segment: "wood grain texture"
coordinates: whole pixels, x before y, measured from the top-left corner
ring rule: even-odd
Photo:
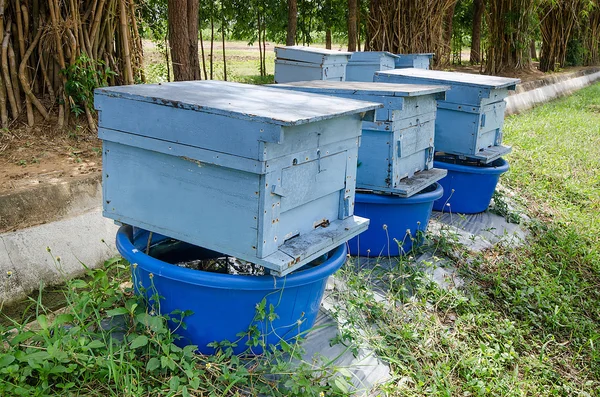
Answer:
[[[382,106],[380,104],[340,99],[333,99],[312,94],[287,92],[267,87],[220,81],[195,81],[125,86],[96,89],[95,94],[95,109],[102,111],[109,97],[121,98],[126,100],[150,103],[156,105],[195,111],[201,113],[217,114],[240,119],[285,126],[298,125],[333,118],[338,116],[365,112]],[[144,117],[149,114],[140,115]]]

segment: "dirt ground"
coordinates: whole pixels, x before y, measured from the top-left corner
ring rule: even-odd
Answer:
[[[101,172],[101,142],[94,133],[90,132],[88,128],[74,127],[59,130],[54,119],[47,122],[41,122],[31,129],[18,122],[9,129],[0,130],[0,194],[7,194],[45,182]],[[84,126],[85,121],[81,120]]]
[[[5,194],[49,181],[101,172],[101,142],[97,138],[96,134],[88,129],[84,120],[77,126],[73,126],[59,130],[55,119],[39,123],[33,128],[27,127],[23,118],[8,128],[0,131],[0,194]],[[258,46],[250,46],[243,42],[226,42],[226,49],[234,51],[233,56],[242,57],[252,62],[258,60]],[[523,82],[541,78],[545,75],[537,70],[521,71],[510,76],[521,78]],[[159,61],[160,55],[152,42],[148,41],[144,43],[147,58],[146,62]],[[461,66],[454,70],[474,73],[480,73],[480,67]],[[220,55],[221,43],[215,42],[214,52]],[[267,51],[273,52],[274,45],[268,42]],[[562,72],[571,72],[581,68],[569,68]]]

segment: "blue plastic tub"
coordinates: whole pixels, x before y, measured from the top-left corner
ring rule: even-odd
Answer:
[[[179,345],[195,344],[201,353],[212,354],[216,350],[206,345],[212,342],[227,340],[238,343],[234,351],[236,355],[246,350],[248,337],[237,336],[255,325],[267,345],[276,345],[283,339],[288,341],[313,327],[319,309],[327,279],[345,263],[347,252],[345,244],[332,251],[320,265],[308,265],[286,277],[236,275],[222,274],[189,269],[170,264],[158,258],[166,257],[175,262],[182,260],[210,258],[220,254],[184,243],[180,248],[173,251],[156,254],[156,258],[145,254],[149,232],[137,229],[134,234],[132,226],[122,226],[117,233],[116,244],[121,255],[131,263],[132,277],[136,292],[145,294],[156,311],[157,304],[150,298],[157,293],[163,297],[160,301],[160,312],[167,315],[175,310],[189,310],[194,313],[185,319],[186,328],[172,326],[180,337]],[[267,320],[258,321],[255,317],[258,304],[265,298],[266,302],[265,310],[267,315],[272,304],[278,317],[271,322]],[[151,245],[167,238],[154,234]],[[254,354],[261,354],[263,349],[259,346],[251,348]]]
[[[430,218],[433,202],[441,197],[443,193],[442,187],[437,183],[410,197],[406,198],[390,195],[366,193],[356,193],[354,214],[370,219],[369,229],[348,242],[351,255],[355,255],[375,257],[382,256],[398,256],[406,253],[423,242],[423,234],[426,230]]]
[[[444,193],[442,197],[434,203],[433,209],[438,211],[467,214],[479,213],[484,211],[488,208],[497,184],[499,180],[500,175],[508,171],[509,167],[508,162],[501,158],[489,164],[485,165],[470,163],[452,163],[452,158],[448,157],[443,157],[434,161],[434,167],[448,170],[447,176],[437,182],[444,187]]]

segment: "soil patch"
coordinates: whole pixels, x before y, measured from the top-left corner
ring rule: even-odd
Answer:
[[[38,122],[35,127],[31,128],[21,125],[17,125],[5,130],[0,130],[0,194],[10,192],[10,193],[60,178],[69,178],[101,172],[101,141],[97,138],[96,133],[81,127],[72,127],[59,129],[54,119],[47,122]]]

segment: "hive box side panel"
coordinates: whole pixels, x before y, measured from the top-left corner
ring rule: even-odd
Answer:
[[[311,161],[319,150],[321,153],[321,157],[332,154],[325,151],[325,146],[334,151],[337,143],[355,139],[355,145],[358,146],[358,139],[361,133],[361,126],[362,121],[360,115],[356,114],[328,120],[324,120],[308,124],[290,127],[284,127],[284,144],[276,144],[268,142],[261,143],[263,157],[267,160],[275,159],[287,156],[291,156],[296,159],[296,164],[300,164],[306,161]],[[313,155],[307,155],[303,158],[298,155],[306,151],[312,151]]]
[[[259,209],[259,175],[248,173],[211,165],[201,165],[176,157],[110,142],[104,142],[103,147],[103,199],[104,215],[119,222],[134,225],[197,245],[246,259],[256,257],[257,235],[257,216]]]
[[[408,97],[404,98],[404,104],[401,110],[393,110],[391,122],[392,121],[400,120],[425,114],[436,112],[437,106],[437,102],[434,95],[422,95],[424,96]]]
[[[258,140],[281,141],[281,127],[276,125],[267,125],[263,123],[237,119],[220,115],[208,114],[185,109],[181,109],[144,102],[110,97],[110,101],[105,101],[99,115],[99,127],[147,137],[165,140],[182,144],[253,159],[261,159]]]
[[[288,60],[306,63],[311,63],[320,65],[328,63],[347,63],[352,53],[316,48],[312,48],[300,46],[289,46],[285,47],[275,47],[275,54],[277,59]]]
[[[353,81],[370,82],[373,78],[374,72],[380,70],[379,65],[374,64],[356,63],[351,63],[347,64],[346,71],[346,81]]]
[[[478,113],[471,113],[441,108],[438,108],[435,126],[435,148],[436,152],[442,152],[460,155],[469,155],[475,153],[476,149],[477,134],[479,130],[480,116]]]
[[[490,89],[476,86],[454,85],[450,82],[438,82],[434,80],[414,77],[390,74],[379,74],[375,73],[374,82],[396,83],[403,84],[416,84],[439,85],[451,85],[451,89],[446,92],[446,101],[448,102],[467,105],[479,106],[483,100],[490,97]]]
[[[324,80],[345,81],[346,65],[344,64],[337,64],[323,65],[308,63],[296,62],[275,59],[275,83],[283,83],[310,80]]]
[[[389,132],[369,129],[364,129],[361,141],[361,146],[359,149],[356,187],[363,189],[373,189],[381,187],[391,187],[393,182],[392,179],[392,157],[393,131]]]
[[[383,58],[381,60],[370,62],[355,62],[351,61],[347,64],[346,71],[346,81],[350,81],[373,82],[374,73],[377,71],[394,69],[394,64],[393,59]]]
[[[435,125],[435,120],[429,120],[401,130],[395,133],[397,143],[395,148],[394,165],[394,187],[397,187],[402,179],[412,176],[417,172],[431,168],[433,160]]]

